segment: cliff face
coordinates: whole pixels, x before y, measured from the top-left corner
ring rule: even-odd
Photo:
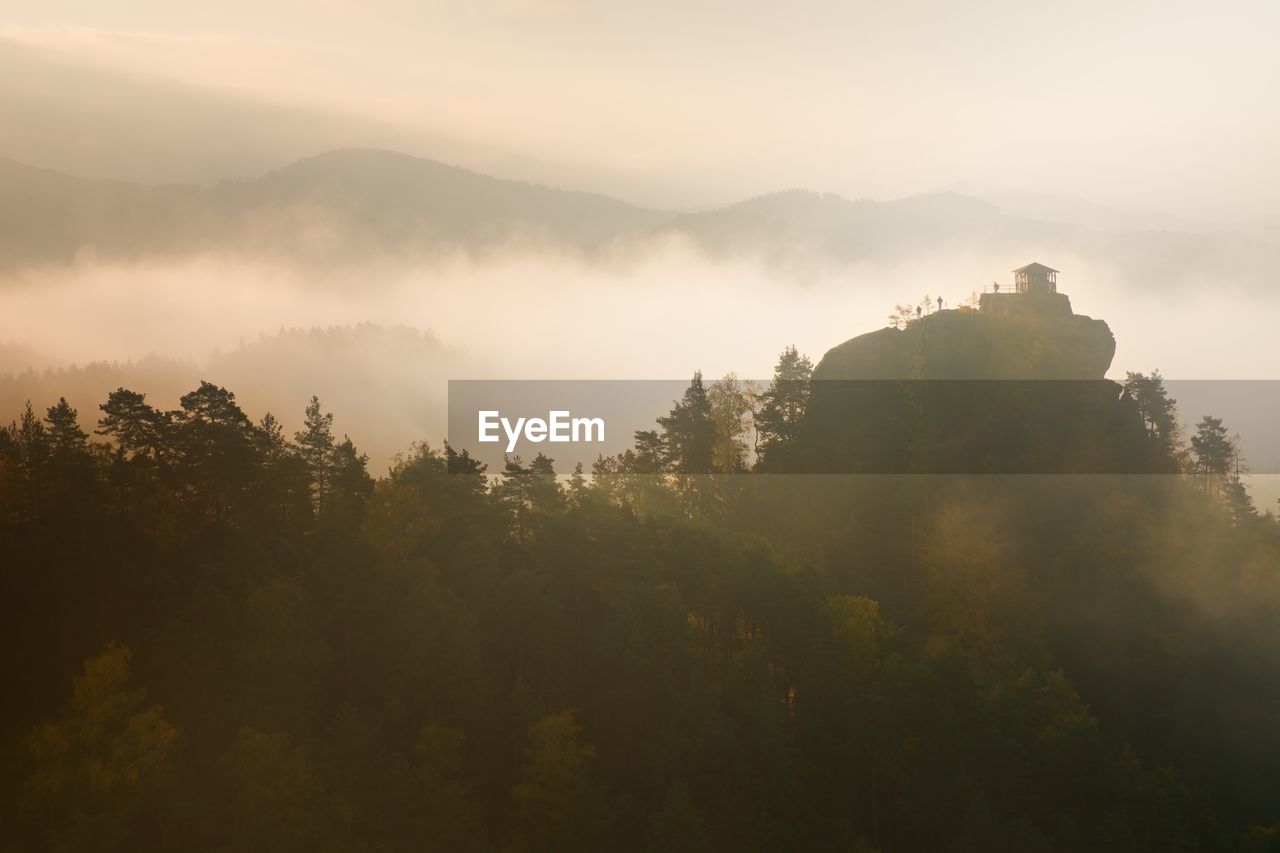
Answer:
[[[900,330],[889,328],[861,335],[830,350],[815,369],[808,413],[798,444],[771,462],[772,469],[832,473],[1147,473],[1164,470],[1168,465],[1147,439],[1132,402],[1122,395],[1119,385],[1104,378],[1114,355],[1116,342],[1106,322],[1072,314],[1066,296],[1011,294],[977,311],[942,311]]]

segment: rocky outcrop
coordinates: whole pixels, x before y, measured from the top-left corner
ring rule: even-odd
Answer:
[[[962,380],[1053,379],[1102,380],[1111,364],[1117,343],[1105,321],[1073,314],[1064,294],[1002,294],[994,306],[981,311],[949,310],[930,315],[904,329],[888,328],[858,336],[830,350],[814,370],[815,380],[881,379]]]
[[[808,414],[797,445],[771,459],[770,469],[825,473],[1147,473],[1166,470],[1169,464],[1147,438],[1134,408],[1117,383],[1104,379],[1115,352],[1115,340],[1106,322],[1073,314],[1064,295],[1011,294],[981,310],[940,311],[903,329],[887,328],[851,339],[828,352],[814,371]]]

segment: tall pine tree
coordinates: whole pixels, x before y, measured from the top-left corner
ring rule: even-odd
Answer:
[[[314,510],[318,515],[323,512],[330,485],[334,459],[333,415],[322,411],[318,397],[313,395],[305,410],[304,429],[295,434],[295,440],[310,477]]]
[[[764,457],[796,442],[808,405],[813,364],[809,358],[799,353],[795,346],[788,346],[780,356],[770,386],[761,396],[761,407],[755,418],[757,434],[757,452]]]
[[[716,424],[712,414],[711,404],[700,371],[694,373],[692,380],[682,396],[667,416],[657,418],[661,428],[666,467],[673,473],[682,475],[711,473],[714,469],[714,451],[716,435]]]

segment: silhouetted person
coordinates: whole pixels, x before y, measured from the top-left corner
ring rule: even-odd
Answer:
[[[937,302],[939,311],[943,310],[943,299],[942,297],[938,297]]]
[[[922,307],[921,305],[917,305],[917,310],[916,312],[918,320],[921,316],[922,312]]]

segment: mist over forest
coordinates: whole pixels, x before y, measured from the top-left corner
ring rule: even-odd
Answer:
[[[259,0],[198,6],[142,0],[16,0],[0,13],[0,679],[0,853],[150,851],[585,853],[1277,853],[1280,832],[1280,379],[1276,377],[1280,252],[1280,78],[1280,6],[1267,0],[1218,5],[1081,0],[1072,4],[716,0],[615,5],[567,0]],[[599,423],[599,442],[546,436],[567,415]],[[501,443],[473,430],[498,419]]]
[[[238,387],[241,398],[294,424],[309,390],[352,405],[379,469],[413,439],[442,435],[444,381],[454,378],[672,378],[700,368],[710,375],[768,376],[767,353],[797,339],[806,351],[821,352],[853,333],[882,325],[895,304],[942,296],[954,308],[1002,279],[1013,261],[1051,257],[1080,311],[1106,317],[1119,334],[1116,371],[1158,369],[1173,379],[1269,378],[1270,269],[1277,247],[1264,236],[1107,216],[1105,209],[1041,195],[1012,195],[1016,216],[978,198],[950,192],[887,201],[853,200],[807,191],[780,192],[697,213],[641,208],[609,197],[501,179],[386,150],[340,150],[309,157],[255,178],[196,185],[154,185],[78,178],[9,161],[0,162],[0,262],[5,266],[0,287],[0,404],[13,413],[29,398],[42,407],[65,395],[89,403],[126,376],[170,406],[195,377]],[[290,358],[264,340],[285,331],[297,347],[309,329],[313,358]],[[440,345],[385,359],[406,341],[403,326]],[[257,368],[243,378],[228,368],[229,354],[257,351]],[[1230,321],[1207,323],[1230,300]],[[77,374],[71,388],[50,369]],[[1037,208],[1073,221],[1036,217]]]

